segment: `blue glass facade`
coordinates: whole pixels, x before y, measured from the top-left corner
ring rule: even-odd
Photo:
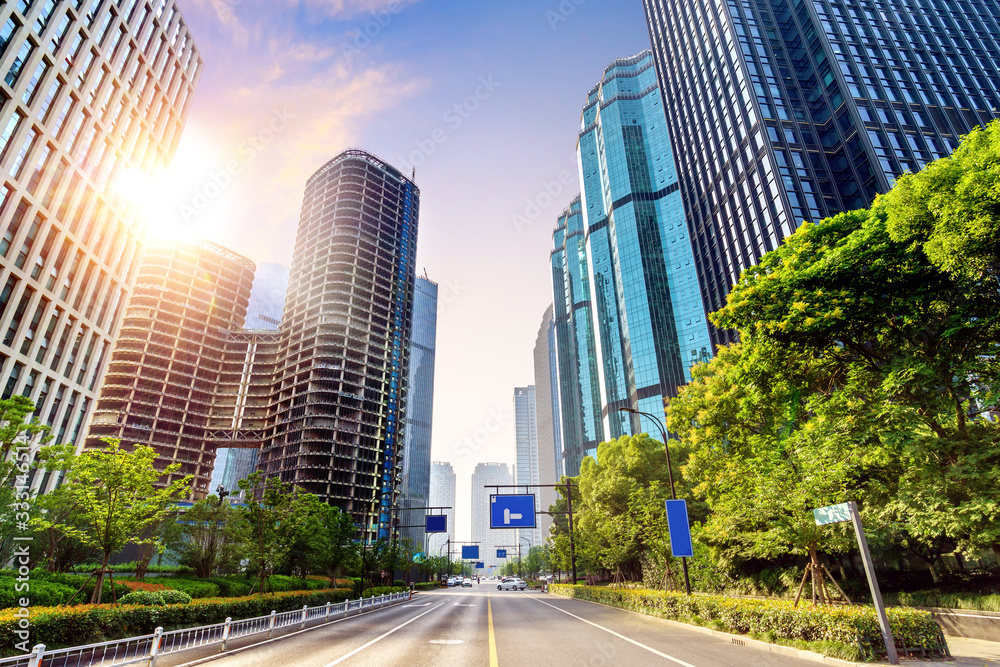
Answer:
[[[594,331],[589,279],[589,264],[586,251],[581,200],[577,196],[559,217],[553,236],[554,248],[550,256],[553,275],[554,310],[557,356],[557,364],[563,445],[563,467],[566,475],[576,476],[585,451],[594,448],[605,439],[602,421],[596,342]]]
[[[677,388],[690,381],[690,366],[709,357],[711,344],[700,293],[668,134],[651,53],[647,51],[615,61],[605,71],[602,81],[590,91],[583,113],[577,151],[581,180],[585,237],[593,299],[603,422],[607,439],[638,432],[657,432],[654,423],[616,411],[620,407],[629,407],[662,416],[665,398],[676,395]]]
[[[438,293],[438,285],[425,277],[418,277],[415,282],[412,313],[407,405],[405,415],[405,431],[399,504],[401,508],[414,507],[427,507],[429,503],[431,464],[431,444]],[[401,535],[410,539],[421,552],[424,546],[424,532],[422,528],[409,528],[401,530]],[[402,525],[416,525],[422,523],[425,512],[401,512]]]
[[[867,206],[877,193],[888,191],[897,176],[948,154],[968,131],[993,119],[1000,104],[1000,12],[994,0],[728,0],[717,3],[706,0],[643,0],[670,134],[673,138],[681,190],[705,307],[709,312],[721,307],[742,270],[753,265],[804,220],[816,221],[842,211]],[[732,332],[711,331],[715,343],[733,341]]]

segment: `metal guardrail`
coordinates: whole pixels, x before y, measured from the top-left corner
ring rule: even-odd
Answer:
[[[36,645],[30,654],[0,659],[0,667],[119,667],[127,665],[142,665],[146,667],[155,667],[159,656],[221,643],[220,651],[225,651],[231,640],[267,632],[267,638],[271,638],[275,630],[296,625],[303,629],[309,621],[328,620],[342,614],[346,618],[351,613],[377,609],[409,599],[409,591],[356,600],[299,609],[278,613],[272,610],[271,615],[233,621],[230,617],[221,623],[165,632],[161,626],[152,634],[70,648],[49,650],[42,644]]]

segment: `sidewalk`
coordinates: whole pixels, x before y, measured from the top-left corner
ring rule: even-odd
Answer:
[[[971,666],[1000,666],[1000,641],[991,641],[958,637],[945,636],[951,653],[955,660],[954,665]]]

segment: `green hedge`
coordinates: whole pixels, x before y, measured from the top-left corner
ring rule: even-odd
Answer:
[[[348,589],[329,589],[305,593],[291,592],[235,598],[201,599],[190,603],[165,606],[105,605],[82,605],[70,607],[31,607],[30,612],[31,634],[28,647],[40,643],[53,648],[79,645],[152,633],[158,625],[168,630],[223,622],[228,617],[239,619],[268,615],[273,610],[281,612],[300,608],[304,605],[317,606],[330,602],[335,603],[354,597]],[[2,610],[0,614],[0,655],[18,653],[13,646],[18,640],[13,632],[19,623],[14,610]]]
[[[363,593],[363,597],[367,598],[375,596],[387,595],[392,593],[408,591],[408,587],[402,586],[381,586],[379,587],[366,588]]]
[[[434,590],[440,588],[440,583],[436,582],[425,582],[414,584],[415,590]]]
[[[125,596],[120,600],[120,604],[125,605],[157,605],[180,604],[190,603],[192,600],[191,596],[181,591],[169,589],[161,591],[145,591],[141,590],[132,592]]]
[[[73,595],[86,581],[87,587],[75,597],[75,601],[79,603],[88,602],[97,582],[93,579],[87,582],[87,575],[75,575],[59,573],[51,573],[41,570],[31,570],[28,581],[29,589],[27,593],[17,591],[15,587],[18,583],[14,576],[0,575],[0,609],[18,607],[20,597],[28,597],[32,606],[54,606],[67,603]],[[109,603],[121,598],[130,592],[118,579],[115,583],[117,598],[113,597],[110,581],[106,579],[102,592],[102,603]]]
[[[712,625],[729,632],[812,642],[829,642],[858,647],[863,642],[882,641],[873,607],[849,606],[815,606],[810,603],[801,603],[796,609],[791,601],[732,598],[699,594],[688,596],[674,592],[613,589],[609,588],[553,584],[548,588],[552,593],[680,620]],[[898,644],[934,650],[944,643],[942,630],[928,612],[911,609],[889,608],[888,614],[892,631]]]

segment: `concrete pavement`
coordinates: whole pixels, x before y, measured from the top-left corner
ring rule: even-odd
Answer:
[[[281,666],[312,667],[403,665],[407,667],[466,665],[477,667],[583,665],[587,666],[660,664],[687,667],[705,667],[721,665],[799,666],[813,663],[714,638],[652,618],[576,600],[533,592],[497,591],[494,582],[484,582],[469,589],[450,589],[421,593],[411,602],[268,641],[248,640],[245,646],[221,655],[209,653],[172,655],[171,666],[202,664],[212,667]]]

